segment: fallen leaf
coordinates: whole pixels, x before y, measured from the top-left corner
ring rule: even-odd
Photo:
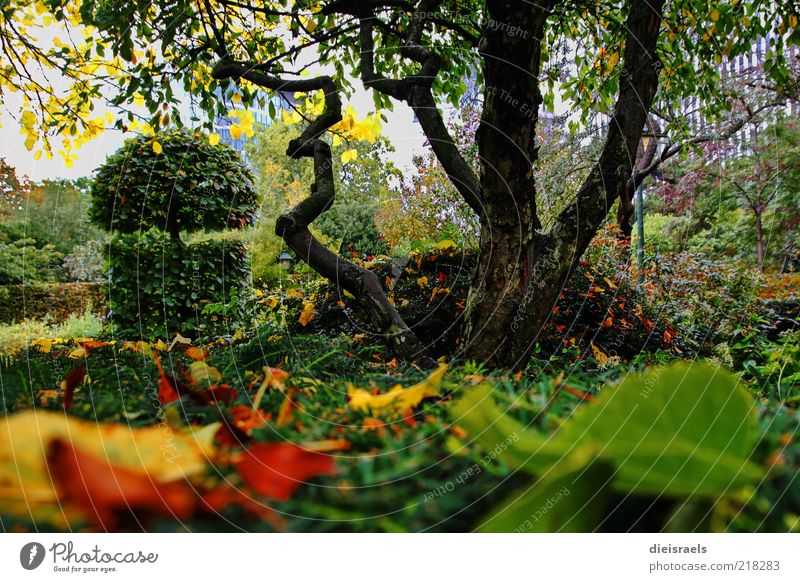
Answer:
[[[392,388],[388,393],[373,395],[368,391],[351,385],[347,391],[350,398],[350,406],[357,410],[374,413],[389,412],[400,412],[406,409],[415,407],[425,398],[437,395],[444,375],[448,367],[444,364],[440,364],[439,368],[423,381],[406,389],[399,385]]]
[[[63,400],[63,408],[66,410],[70,408],[73,402],[75,388],[84,380],[86,373],[85,366],[82,364],[75,367],[69,372],[61,383],[61,387],[64,393]]]
[[[166,515],[180,520],[188,518],[194,510],[196,498],[190,486],[185,481],[159,482],[146,473],[112,465],[103,458],[99,458],[73,447],[67,440],[55,439],[50,444],[47,454],[47,469],[53,480],[59,502],[74,505],[97,527],[107,531],[115,530],[123,516],[133,516],[137,521],[145,514]]]
[[[26,410],[0,418],[0,483],[2,487],[0,498],[0,514],[49,524],[58,529],[69,529],[71,521],[79,519],[79,512],[73,508],[63,513],[46,462],[46,455],[53,440],[60,440],[83,453],[119,468],[143,475],[156,482],[167,482],[199,476],[207,470],[207,458],[215,451],[197,440],[163,425],[141,428],[133,428],[127,425],[99,423],[81,420],[60,412]],[[80,482],[78,473],[72,477]]]
[[[316,313],[314,303],[310,301],[304,300],[303,303],[303,309],[298,319],[299,323],[303,326],[306,326],[314,317]]]
[[[235,468],[246,484],[256,492],[268,498],[283,501],[288,500],[297,488],[308,479],[322,475],[333,475],[336,469],[333,458],[314,451],[308,451],[297,445],[290,443],[260,443],[252,446],[244,452],[241,459],[235,464]]]

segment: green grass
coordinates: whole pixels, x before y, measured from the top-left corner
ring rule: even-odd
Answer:
[[[373,415],[350,408],[347,395],[350,384],[383,393],[397,384],[408,386],[424,379],[428,373],[412,366],[392,363],[383,348],[344,337],[287,336],[268,325],[242,344],[214,344],[207,360],[240,395],[220,412],[238,405],[250,406],[266,365],[280,365],[292,374],[288,384],[296,387],[292,420],[279,427],[276,420],[286,396],[278,390],[268,390],[260,407],[272,420],[251,434],[254,442],[314,442],[329,439],[347,440],[351,448],[336,453],[337,475],[317,478],[299,488],[288,502],[269,502],[282,515],[289,531],[470,531],[505,496],[531,480],[501,462],[484,463],[485,451],[451,423],[449,405],[462,389],[487,372],[474,363],[455,363],[448,372],[438,397],[423,400],[410,417],[382,415],[378,424]],[[22,350],[10,365],[2,365],[2,413],[34,407],[59,410],[62,402],[51,394],[71,368],[83,362],[90,380],[77,388],[71,415],[98,421],[149,427],[158,421],[159,407],[153,400],[159,373],[148,355],[122,350],[120,344],[94,349],[86,359],[69,359],[66,354]],[[740,531],[786,531],[796,527],[800,508],[800,484],[795,477],[800,467],[797,409],[775,402],[761,383],[750,383],[758,400],[760,435],[754,462],[768,469],[767,477],[747,499],[726,498],[715,507],[713,529]],[[644,353],[633,361],[602,370],[592,358],[574,354],[534,360],[522,376],[497,371],[485,378],[494,386],[493,400],[512,416],[543,435],[554,433],[589,398],[632,370],[662,362],[670,356]],[[618,509],[602,528],[609,531],[650,531],[661,528],[672,507],[672,500],[618,497]],[[214,517],[206,515],[181,524],[164,517],[147,523],[149,531],[270,530],[269,526],[233,507]],[[219,420],[216,408],[183,397],[167,414],[171,423],[204,425]],[[180,377],[191,361],[183,354],[173,352],[160,354],[167,373]],[[10,524],[25,529],[33,524]]]

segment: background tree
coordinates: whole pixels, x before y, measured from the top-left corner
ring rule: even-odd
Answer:
[[[276,230],[293,250],[314,269],[362,299],[374,326],[401,357],[418,357],[424,350],[392,306],[374,275],[342,260],[320,243],[307,228],[334,203],[335,193],[330,147],[322,138],[327,132],[363,134],[342,109],[342,97],[356,78],[375,93],[376,107],[387,108],[395,100],[409,104],[454,187],[480,219],[480,257],[465,309],[465,353],[494,365],[521,366],[527,361],[537,335],[563,285],[613,204],[629,191],[639,140],[654,102],[667,111],[691,95],[702,95],[703,116],[726,116],[728,103],[718,64],[750,50],[753,40],[772,31],[767,81],[780,85],[790,79],[783,47],[798,40],[797,15],[792,2],[713,3],[682,0],[523,3],[495,0],[462,2],[431,0],[407,3],[345,0],[256,3],[222,0],[117,4],[100,0],[60,0],[40,7],[62,19],[79,15],[82,22],[95,28],[78,51],[41,56],[71,63],[69,70],[95,89],[98,69],[121,85],[115,104],[140,101],[149,109],[148,132],[179,119],[180,100],[172,87],[177,83],[192,94],[211,119],[228,109],[224,96],[239,95],[243,108],[263,98],[263,90],[310,94],[303,131],[287,150],[289,157],[314,159],[314,182],[309,196],[277,220]],[[538,157],[537,124],[542,103],[553,103],[556,89],[586,122],[591,111],[607,115],[600,152],[577,192],[546,231],[537,206],[537,183],[532,169]],[[481,170],[475,173],[450,134],[436,103],[457,103],[472,76],[482,92],[481,120],[475,134]],[[44,108],[22,112],[29,147],[34,148],[41,135],[70,125],[72,116]],[[567,71],[547,66],[553,50],[573,52]],[[678,136],[687,125],[678,119],[661,130]],[[81,139],[94,128],[84,119],[74,133]],[[119,60],[112,72],[100,67],[110,53]],[[26,78],[11,55],[11,80]],[[17,28],[4,28],[11,42],[25,41]],[[139,123],[132,112],[116,123],[121,127]],[[78,94],[79,105],[92,98],[91,90]],[[26,9],[14,4],[3,17]],[[327,74],[307,76],[313,65]]]

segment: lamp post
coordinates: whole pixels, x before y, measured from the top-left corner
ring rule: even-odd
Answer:
[[[281,266],[287,273],[291,271],[293,267],[295,260],[291,253],[287,249],[283,249],[278,257],[278,261]]]

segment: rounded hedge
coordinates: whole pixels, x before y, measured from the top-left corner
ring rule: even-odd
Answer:
[[[91,219],[105,229],[113,232],[130,233],[153,227],[163,230],[178,238],[180,233],[243,227],[253,221],[257,202],[252,173],[243,163],[235,150],[224,144],[211,145],[206,134],[175,130],[148,137],[142,136],[127,140],[119,150],[110,156],[97,173],[91,189],[92,204],[90,211]]]

